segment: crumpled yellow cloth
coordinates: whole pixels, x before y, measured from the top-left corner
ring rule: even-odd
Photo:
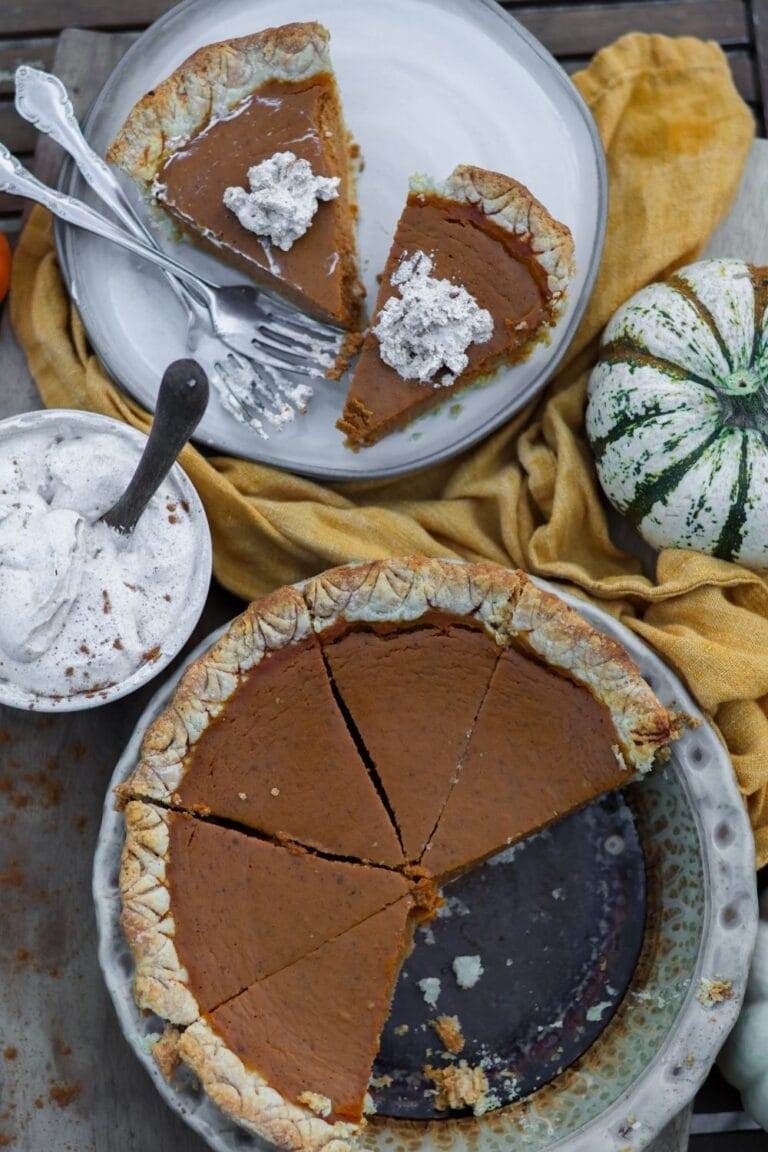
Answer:
[[[596,337],[616,307],[638,288],[697,256],[733,198],[753,135],[752,116],[735,91],[724,55],[714,43],[632,34],[600,52],[587,69],[574,77],[599,126],[609,162],[610,202],[606,248],[597,285],[566,365],[541,399],[468,454],[427,471],[391,481],[325,485],[237,459],[207,457],[188,447],[181,460],[205,503],[213,531],[216,575],[225,586],[246,598],[344,561],[413,552],[490,560],[519,567],[566,584],[597,601],[644,638],[683,676],[702,707],[714,718],[729,748],[756,834],[758,863],[768,863],[768,590],[764,576],[690,551],[668,550],[659,555],[655,581],[644,577],[637,559],[613,546],[582,425],[588,369],[596,354]],[[146,430],[149,417],[109,381],[89,347],[79,320],[60,279],[47,216],[39,209],[31,217],[16,252],[11,300],[11,317],[46,405],[84,408],[112,415]]]

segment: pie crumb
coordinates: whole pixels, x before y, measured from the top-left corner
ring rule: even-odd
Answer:
[[[399,1036],[406,1035],[409,1031],[409,1025],[407,1024],[396,1025],[393,1030],[395,1035]]]
[[[270,794],[274,797],[276,797],[280,795],[280,790],[276,787],[272,787],[270,791]]]
[[[732,981],[723,978],[707,979],[702,977],[696,999],[705,1006],[710,1007],[732,999],[734,995]]]
[[[326,1096],[310,1091],[304,1091],[298,1097],[298,1102],[302,1104],[316,1115],[323,1118],[329,1116],[332,1110],[332,1101]]]
[[[422,992],[424,1000],[429,1007],[436,1008],[441,989],[441,980],[437,977],[426,977],[418,981],[418,985]]]
[[[454,958],[452,965],[458,986],[463,989],[470,989],[476,985],[484,971],[480,955],[470,955],[468,956],[458,956]]]
[[[247,798],[247,794],[244,792],[240,792],[239,791],[238,796],[241,801],[245,801]]]
[[[484,1102],[490,1098],[489,1085],[486,1075],[482,1068],[469,1066],[466,1061],[462,1061],[457,1065],[450,1065],[440,1069],[426,1064],[423,1071],[436,1085],[435,1105],[438,1110],[456,1110],[467,1106],[472,1108],[478,1115],[487,1110]],[[488,1107],[495,1106],[489,1103]]]
[[[465,1042],[458,1017],[454,1016],[442,1015],[431,1021],[431,1025],[444,1045],[447,1051],[455,1055],[460,1053],[465,1046]]]
[[[152,1055],[161,1072],[166,1080],[171,1080],[180,1060],[178,1050],[180,1035],[179,1029],[169,1024],[165,1028],[160,1038],[152,1046]]]

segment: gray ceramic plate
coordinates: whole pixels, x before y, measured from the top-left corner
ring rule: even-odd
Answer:
[[[329,27],[348,123],[363,150],[365,166],[360,183],[360,250],[368,299],[372,301],[412,172],[426,172],[442,180],[458,162],[468,162],[505,172],[523,181],[557,218],[568,224],[575,238],[577,270],[566,311],[548,345],[537,348],[530,359],[464,395],[371,448],[354,454],[335,428],[346,390],[344,382],[320,382],[306,415],[265,442],[233,418],[214,397],[196,438],[215,449],[321,478],[356,478],[393,475],[437,462],[470,446],[506,420],[545,385],[565,352],[589,296],[601,254],[606,215],[606,178],[602,148],[592,119],[574,86],[549,54],[492,0],[225,0],[188,0],[152,25],[120,62],[93,106],[85,127],[91,145],[103,154],[134,102],[201,45],[292,20],[317,19]],[[95,350],[111,374],[143,404],[152,410],[161,371],[169,361],[185,354],[185,324],[181,308],[156,270],[88,234],[62,226],[58,233],[61,262]],[[192,246],[162,241],[194,269],[219,282],[236,282],[239,274]],[[63,175],[66,188],[91,203],[94,196],[71,167]],[[136,189],[126,187],[138,206]]]
[[[757,921],[753,839],[726,751],[677,678],[642,641],[604,612],[551,588],[601,630],[623,643],[663,702],[682,709],[702,723],[684,734],[669,762],[636,787],[632,805],[645,856],[647,872],[647,929],[636,972],[619,1010],[591,1048],[557,1078],[528,1098],[475,1119],[411,1122],[374,1118],[365,1134],[364,1147],[376,1152],[404,1146],[422,1152],[544,1152],[556,1148],[576,1152],[635,1152],[645,1147],[694,1096],[737,1016],[743,995]],[[120,930],[118,872],[123,832],[123,817],[115,811],[109,791],[94,866],[94,894],[100,939],[100,962],[125,1035],[166,1101],[218,1152],[265,1146],[223,1116],[184,1072],[168,1084],[155,1065],[149,1047],[163,1024],[137,1010],[131,994],[132,962]],[[113,788],[134,768],[143,730],[171,696],[177,676],[156,693],[114,773]],[[713,1005],[703,1002],[707,980],[725,980],[731,998]]]

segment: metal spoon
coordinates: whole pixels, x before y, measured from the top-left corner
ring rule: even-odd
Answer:
[[[153,423],[148,440],[134,474],[125,492],[101,520],[124,536],[132,532],[150,500],[167,475],[181,450],[202,418],[209,398],[209,386],[206,374],[194,359],[182,359],[172,362],[165,372],[159,388]]]

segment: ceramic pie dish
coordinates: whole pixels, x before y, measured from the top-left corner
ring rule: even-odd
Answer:
[[[750,835],[725,755],[710,730],[687,731],[675,746],[670,764],[634,787],[631,802],[648,869],[649,920],[639,960],[626,996],[596,1042],[573,1064],[530,1098],[490,1112],[480,1119],[442,1119],[423,1124],[379,1115],[368,1124],[366,1144],[418,1137],[425,1146],[435,1138],[458,1148],[480,1136],[487,1147],[549,1148],[567,1136],[573,1148],[620,1145],[641,1148],[689,1098],[704,1075],[737,1009],[754,928],[754,895]],[[116,874],[122,822],[108,803],[96,865],[95,888],[105,973],[129,1039],[148,1065],[152,1063],[143,1038],[158,1028],[157,1018],[141,1016],[130,994],[131,965],[117,925]],[[171,1087],[154,1072],[161,1089],[218,1148],[232,1147],[249,1138],[228,1123],[205,1097],[189,1095],[190,1080],[176,1076]],[[663,701],[695,715],[695,708],[672,676],[634,638],[591,608],[584,613],[605,631],[621,637]],[[119,784],[136,766],[137,735],[115,775]],[[156,1003],[168,1019],[168,1006]]]
[[[324,0],[313,8],[298,2],[288,9],[274,0],[225,0],[213,10],[201,0],[189,0],[156,22],[125,55],[92,108],[84,129],[92,146],[104,155],[134,106],[203,45],[249,37],[258,30],[297,21],[316,20],[330,31],[334,68],[343,97],[345,121],[362,150],[364,166],[358,182],[359,250],[369,309],[373,309],[378,280],[412,174],[427,172],[441,181],[460,164],[510,174],[572,232],[577,262],[566,304],[548,342],[539,342],[528,359],[463,392],[458,405],[444,401],[437,409],[360,452],[353,451],[335,426],[342,413],[348,383],[328,380],[318,386],[307,413],[263,443],[215,398],[198,430],[198,439],[216,449],[311,475],[340,478],[393,475],[434,463],[475,443],[524,405],[546,382],[564,354],[586,304],[599,261],[605,225],[606,179],[602,151],[594,124],[575,88],[552,58],[506,12],[489,0],[394,1],[384,9],[373,0],[363,0],[351,11],[341,0]],[[60,257],[94,347],[110,374],[150,409],[154,403],[156,362],[167,362],[184,343],[185,319],[161,276],[118,253],[103,261],[103,243],[63,229],[57,232]],[[160,242],[214,282],[236,282],[240,273],[200,248],[160,238]],[[88,200],[91,193],[68,168],[61,177],[68,190]],[[140,207],[140,192],[126,179],[126,191]]]

